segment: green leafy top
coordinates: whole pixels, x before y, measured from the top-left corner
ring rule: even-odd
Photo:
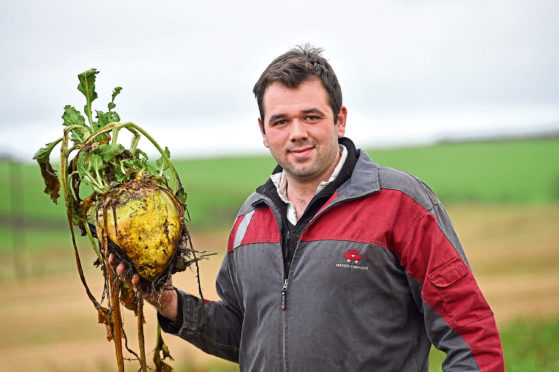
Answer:
[[[170,161],[169,148],[161,149],[151,136],[140,127],[130,122],[122,123],[119,115],[114,109],[116,108],[115,99],[122,91],[122,87],[114,88],[110,101],[107,105],[108,111],[92,110],[92,104],[98,97],[95,87],[96,75],[100,72],[93,68],[78,75],[79,82],[78,89],[87,100],[82,113],[71,105],[65,106],[62,116],[65,136],[38,150],[34,157],[39,164],[46,186],[45,192],[50,195],[55,204],[59,196],[60,181],[50,162],[50,154],[58,143],[62,142],[61,157],[61,166],[67,177],[62,176],[62,182],[67,182],[67,189],[71,191],[66,197],[67,204],[85,219],[84,211],[80,210],[81,201],[79,193],[81,185],[89,186],[96,194],[104,194],[117,185],[142,177],[154,180],[166,188],[171,189],[170,181],[173,180],[174,192],[183,204],[186,199],[186,194]],[[153,165],[145,152],[136,147],[142,135],[150,140],[161,153],[161,157]],[[119,131],[124,128],[133,134],[132,142],[128,148],[117,142]],[[70,153],[77,151],[72,160],[68,162]],[[68,141],[72,141],[72,146],[68,148]],[[92,115],[95,111],[95,121]]]

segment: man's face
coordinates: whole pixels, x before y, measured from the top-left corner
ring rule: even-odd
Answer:
[[[295,89],[289,88],[277,82],[270,84],[266,89],[263,101],[264,105],[265,117],[259,119],[260,128],[266,130],[262,132],[264,145],[269,148],[273,157],[284,170],[289,178],[294,178],[301,182],[314,182],[328,179],[334,168],[339,157],[338,138],[344,136],[347,112],[346,108],[342,106],[335,126],[334,115],[328,101],[328,95],[320,80],[313,78],[302,83]]]

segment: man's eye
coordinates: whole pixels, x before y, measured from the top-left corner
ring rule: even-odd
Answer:
[[[311,121],[318,120],[319,118],[318,116],[314,115],[308,115],[304,118],[307,120]]]
[[[287,123],[287,120],[280,120],[273,122],[272,125],[275,126],[279,125],[283,125]]]

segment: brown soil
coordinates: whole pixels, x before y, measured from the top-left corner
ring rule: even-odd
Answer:
[[[11,261],[7,255],[0,258],[0,270],[5,272],[0,277],[0,331],[0,371],[115,371],[114,344],[106,341],[104,326],[97,324],[97,316],[82,287],[73,264],[73,255],[69,247],[61,253],[59,248],[46,251],[50,253],[30,255],[30,267],[58,267],[62,269],[41,271],[39,275],[17,278],[6,274]],[[559,315],[559,205],[529,207],[517,206],[455,205],[447,208],[463,245],[479,284],[495,313],[499,326],[520,318],[550,317]],[[219,253],[200,264],[205,298],[216,299],[214,281],[220,265],[227,239],[227,231],[219,231],[212,234],[192,231],[195,248]],[[210,363],[224,363],[218,359],[204,354],[180,339],[170,335],[163,336],[176,360],[173,364],[177,370],[201,370]],[[99,298],[102,288],[100,272],[90,266],[95,257],[89,254],[82,258],[93,293]],[[175,285],[192,293],[197,293],[195,273],[188,271],[174,276]],[[155,312],[146,305],[146,349],[151,351],[155,341]],[[137,350],[135,319],[127,310],[124,321],[131,348]],[[128,363],[127,371],[137,371],[137,362]]]

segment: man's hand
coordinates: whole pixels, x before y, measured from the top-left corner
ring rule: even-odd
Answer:
[[[178,300],[176,291],[172,284],[172,278],[168,278],[170,279],[160,293],[150,295],[146,294],[143,294],[144,299],[149,303],[154,306],[161,315],[175,323],[178,313]],[[126,268],[122,262],[117,263],[114,255],[110,253],[108,260],[110,266],[115,271],[117,275],[122,276]],[[140,277],[136,272],[131,279],[131,284],[136,292],[140,281]]]

